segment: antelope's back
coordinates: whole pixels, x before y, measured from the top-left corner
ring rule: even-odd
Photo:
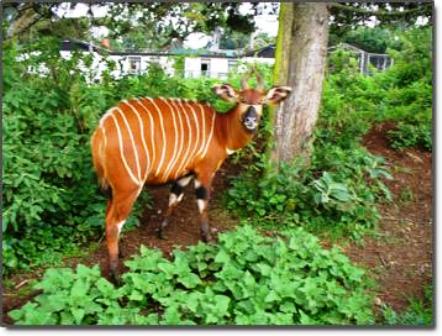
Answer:
[[[102,118],[96,132],[101,132],[104,139],[104,158],[108,179],[120,180],[130,179],[132,184],[159,184],[174,180],[184,175],[192,169],[193,165],[206,155],[209,145],[213,138],[216,112],[209,105],[187,100],[160,98],[141,98],[122,101],[112,108],[108,110]]]

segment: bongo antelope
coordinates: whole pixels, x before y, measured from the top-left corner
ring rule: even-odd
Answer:
[[[265,92],[263,87],[262,78],[257,74],[257,89],[248,88],[246,77],[241,82],[241,90],[238,91],[228,84],[218,84],[213,87],[214,92],[223,99],[236,104],[227,113],[219,114],[208,104],[181,99],[161,98],[140,98],[121,101],[104,114],[92,136],[91,141],[93,162],[101,187],[112,192],[108,201],[105,219],[106,225],[106,238],[111,272],[114,277],[117,271],[119,251],[118,243],[119,235],[135,201],[145,185],[156,185],[172,182],[168,208],[157,232],[162,239],[172,211],[183,198],[183,188],[194,180],[197,203],[200,215],[200,233],[203,241],[210,241],[210,234],[207,210],[212,178],[228,155],[245,146],[257,130],[264,104],[277,104],[287,97],[292,88],[284,86],[276,86]]]

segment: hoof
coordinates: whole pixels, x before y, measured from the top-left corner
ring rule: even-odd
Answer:
[[[201,232],[201,240],[206,243],[211,242],[212,240],[212,238],[210,234],[205,232]]]
[[[155,231],[158,239],[166,240],[166,238],[164,234],[162,229],[161,228],[157,228]]]
[[[122,284],[121,276],[118,274],[116,274],[112,273],[111,276],[111,282],[117,287],[121,286]]]
[[[110,279],[112,283],[116,286],[120,286],[122,282],[121,281],[121,277],[117,269],[116,265],[111,265],[110,274]]]

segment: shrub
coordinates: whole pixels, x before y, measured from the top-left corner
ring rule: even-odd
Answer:
[[[90,149],[90,136],[102,114],[119,100],[135,96],[152,96],[179,97],[211,102],[219,111],[226,111],[230,106],[215,97],[211,89],[215,80],[206,78],[196,79],[186,79],[168,76],[159,66],[151,66],[148,73],[138,76],[127,76],[115,81],[108,74],[104,74],[102,83],[91,83],[90,78],[94,78],[90,56],[75,52],[69,61],[59,56],[59,40],[50,37],[40,39],[26,46],[20,46],[11,41],[6,43],[3,61],[4,74],[3,125],[4,163],[3,168],[3,229],[4,237],[3,254],[6,273],[20,269],[27,269],[55,263],[65,254],[78,250],[78,245],[103,232],[105,199],[98,191],[95,174],[92,168]],[[142,200],[137,202],[133,214],[124,228],[136,224],[141,204],[147,202]],[[239,74],[230,77],[234,83],[239,84]],[[82,63],[88,71],[79,71]],[[113,62],[107,61],[111,71]],[[270,70],[264,67],[268,78]]]
[[[409,300],[409,306],[402,312],[398,313],[391,308],[387,304],[383,306],[382,312],[384,323],[388,325],[411,326],[425,326],[429,327],[434,325],[433,314],[433,291],[431,285],[424,289],[424,299],[419,299],[413,298]]]
[[[398,123],[396,128],[388,132],[388,136],[392,147],[398,149],[413,147],[419,147],[431,151],[432,147],[432,124],[427,124],[415,125],[404,123]]]
[[[242,217],[253,220],[256,224],[278,230],[282,226],[302,226],[319,234],[331,236],[349,235],[356,239],[360,239],[362,233],[374,229],[379,219],[379,213],[375,204],[381,200],[391,201],[391,195],[383,180],[392,178],[388,171],[382,158],[372,155],[360,146],[347,150],[332,144],[315,148],[310,167],[295,163],[291,165],[282,165],[278,171],[269,171],[264,174],[252,165],[242,174],[232,179],[230,188],[226,194],[225,201],[226,206]]]
[[[100,277],[98,267],[88,268],[79,264],[75,273],[69,269],[49,269],[43,279],[35,288],[42,289],[43,293],[19,309],[8,313],[18,325],[33,324],[130,324],[153,325],[159,324],[174,325],[268,325],[373,324],[371,302],[364,271],[352,265],[347,257],[336,248],[329,250],[322,249],[317,238],[300,229],[276,239],[263,236],[246,224],[232,232],[220,234],[218,245],[197,244],[185,251],[175,250],[171,260],[163,258],[160,252],[142,247],[139,255],[125,263],[129,270],[122,276],[123,284],[119,289]]]
[[[9,44],[5,50],[4,65],[8,70],[5,74],[5,92],[3,98],[3,143],[4,147],[3,184],[3,234],[3,263],[6,273],[19,269],[28,269],[59,262],[63,254],[78,251],[78,245],[103,232],[105,198],[99,193],[90,155],[90,135],[99,117],[108,105],[111,94],[101,87],[87,84],[86,79],[77,72],[72,74],[82,59],[78,57],[68,61],[60,58],[52,48],[52,39],[41,45],[41,53],[31,54],[24,62],[16,62],[17,46]],[[52,79],[28,72],[29,67],[39,67],[43,59],[49,69],[56,68],[56,72],[49,71],[48,76],[54,75]],[[135,222],[132,218],[129,222],[129,226]]]

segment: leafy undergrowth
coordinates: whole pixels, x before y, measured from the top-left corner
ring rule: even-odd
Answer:
[[[334,240],[344,236],[360,242],[363,236],[375,229],[380,217],[376,204],[380,201],[391,201],[391,193],[382,181],[392,178],[383,158],[371,154],[359,145],[354,145],[349,149],[343,149],[334,145],[317,146],[313,155],[311,166],[307,167],[301,164],[281,165],[279,171],[269,171],[265,175],[251,165],[244,173],[233,178],[231,187],[225,195],[225,206],[243,218],[247,218],[262,227],[278,230],[282,228],[302,226],[306,230],[327,239]]]
[[[395,149],[399,149],[415,147],[420,147],[431,152],[432,148],[432,123],[424,123],[417,125],[412,125],[400,122],[395,129],[388,132],[388,136],[390,140],[391,146]]]
[[[41,282],[36,284],[34,288],[43,290],[42,294],[19,309],[8,313],[17,325],[224,325],[334,325],[373,324],[373,317],[368,282],[363,270],[352,265],[348,258],[336,248],[327,251],[321,247],[316,237],[298,228],[278,238],[264,237],[247,224],[234,231],[219,235],[219,244],[211,245],[200,243],[184,251],[175,249],[171,260],[164,258],[160,251],[142,247],[139,254],[125,263],[130,270],[122,275],[122,285],[117,288],[101,276],[98,266],[90,268],[78,264],[76,271],[69,269],[49,269]]]
[[[433,294],[432,287],[430,286],[425,289],[424,293],[424,297],[422,300],[414,298],[410,299],[410,304],[408,308],[403,312],[399,313],[395,312],[391,307],[387,306],[384,307],[382,312],[383,312],[384,323],[389,325],[412,326],[430,326],[434,324],[433,315]]]

